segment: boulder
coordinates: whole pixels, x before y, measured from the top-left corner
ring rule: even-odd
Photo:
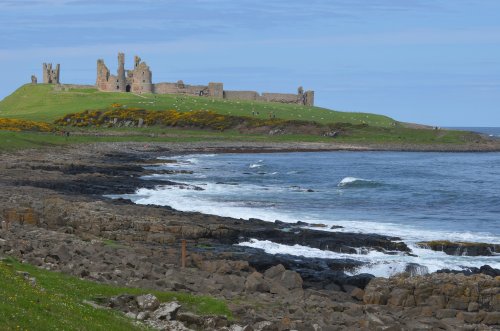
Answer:
[[[354,288],[350,293],[351,297],[355,298],[356,300],[363,301],[364,293],[364,291],[362,289],[358,288]]]
[[[144,311],[137,313],[136,319],[141,321],[145,320],[150,317],[149,312],[145,311]]]
[[[175,320],[178,312],[181,307],[181,305],[176,302],[170,302],[168,303],[164,303],[160,304],[159,308],[154,311],[151,316],[155,319],[158,320]]]
[[[108,307],[125,312],[134,312],[138,311],[138,308],[137,303],[134,296],[132,295],[124,294],[122,295],[116,296],[109,299],[108,303]]]
[[[279,331],[279,330],[278,326],[274,323],[269,321],[263,321],[256,323],[253,325],[253,329],[256,331]]]
[[[141,295],[136,297],[137,304],[140,309],[145,310],[152,311],[157,309],[160,305],[160,303],[156,296],[155,296],[151,294],[144,294],[146,295]]]
[[[281,276],[282,273],[286,270],[284,266],[281,264],[280,264],[267,269],[264,273],[265,278],[274,279]]]
[[[132,312],[129,312],[125,313],[125,315],[127,318],[136,319],[137,315],[136,313]]]
[[[193,326],[202,327],[204,323],[204,318],[200,316],[189,312],[185,312],[181,313],[178,313],[176,319],[177,320],[184,323],[187,327]]]
[[[455,318],[457,315],[459,311],[451,309],[440,309],[436,311],[436,318],[440,319],[451,318]]]
[[[357,287],[361,289],[364,289],[368,284],[375,276],[370,274],[364,273],[356,275],[349,277],[348,277],[344,280],[344,284],[351,285]]]
[[[390,296],[391,291],[387,284],[387,280],[383,278],[376,278],[371,281],[365,289],[365,294],[363,298],[364,303],[367,304],[386,305]]]
[[[257,272],[254,272],[248,276],[245,282],[245,288],[246,292],[252,293],[253,292],[269,292],[270,287],[267,281],[263,279],[263,275]]]
[[[303,281],[301,277],[297,272],[289,270],[285,270],[281,275],[279,279],[280,284],[284,287],[289,290],[297,289],[298,288],[302,288]]]
[[[245,289],[245,278],[243,277],[238,276],[234,275],[228,275],[223,278],[222,288],[225,290],[238,293],[241,292]]]
[[[482,322],[487,325],[498,326],[500,325],[500,312],[498,311],[494,312],[490,312],[486,313]]]

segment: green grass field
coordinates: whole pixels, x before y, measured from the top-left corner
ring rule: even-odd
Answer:
[[[121,104],[129,108],[134,107],[152,110],[176,110],[180,111],[201,110],[211,110],[217,113],[240,116],[253,116],[252,112],[259,113],[256,117],[267,119],[272,112],[277,118],[288,119],[309,120],[321,123],[344,122],[356,124],[366,123],[373,126],[390,127],[395,121],[388,117],[380,115],[363,113],[339,112],[317,107],[309,107],[297,105],[251,101],[232,101],[202,97],[198,97],[175,95],[137,95],[129,93],[100,92],[91,88],[71,89],[67,91],[55,91],[53,85],[41,84],[36,85],[28,84],[21,87],[0,102],[0,117],[50,122],[67,114],[78,112],[89,109],[100,109],[109,107],[114,103]]]
[[[359,129],[348,136],[342,136],[334,139],[327,137],[308,135],[282,135],[276,136],[241,134],[234,131],[219,132],[196,130],[186,130],[155,127],[151,128],[134,129],[114,128],[86,128],[80,129],[68,128],[72,133],[69,138],[51,133],[0,131],[0,152],[5,152],[23,149],[36,148],[44,148],[74,144],[104,142],[141,142],[145,143],[162,142],[235,141],[243,142],[248,141],[261,142],[310,142],[368,144],[410,144],[414,145],[443,144],[461,144],[472,141],[478,137],[474,134],[461,131],[445,131],[419,130],[403,128],[371,128]]]
[[[12,259],[7,259],[0,262],[0,330],[124,330],[138,330],[145,329],[133,324],[131,320],[124,317],[121,313],[110,310],[96,309],[82,301],[122,294],[133,294],[154,293],[162,302],[175,301],[180,302],[184,309],[203,315],[222,315],[232,319],[231,313],[224,301],[205,296],[197,296],[185,293],[149,291],[135,288],[124,288],[101,284],[80,279],[59,273],[44,270],[25,264],[21,264]],[[34,287],[15,271],[25,271],[37,279],[37,286]]]
[[[100,92],[93,88],[74,88],[67,91],[56,91],[53,85],[41,84],[36,85],[26,84],[0,102],[0,118],[11,118],[51,123],[67,114],[89,110],[108,108],[115,103],[128,108],[134,107],[151,110],[177,110],[183,112],[195,110],[211,110],[219,114],[241,116],[253,116],[251,112],[258,113],[259,118],[268,119],[270,113],[274,113],[277,118],[314,121],[323,124],[340,122],[358,124],[365,123],[369,126],[352,127],[346,132],[335,138],[324,137],[317,135],[291,134],[272,136],[265,134],[244,134],[232,129],[221,132],[209,130],[197,130],[155,126],[143,128],[101,128],[93,127],[75,128],[69,126],[62,128],[73,132],[69,138],[50,133],[0,131],[0,151],[45,147],[79,143],[104,142],[122,142],[129,141],[142,142],[221,141],[229,141],[316,142],[365,144],[454,144],[459,145],[480,140],[478,136],[469,132],[446,130],[433,130],[421,128],[411,128],[388,117],[374,114],[339,112],[321,108],[275,103],[218,100],[201,97],[192,97],[176,95],[146,95],[140,96],[128,93],[116,93]]]

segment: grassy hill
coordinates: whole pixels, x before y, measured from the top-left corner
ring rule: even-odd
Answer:
[[[45,147],[78,143],[134,141],[143,142],[234,141],[313,142],[338,143],[349,143],[361,145],[376,144],[384,149],[394,146],[414,146],[410,148],[416,150],[426,145],[442,145],[469,146],[467,150],[481,143],[487,143],[479,135],[469,132],[450,130],[431,130],[427,127],[398,122],[386,116],[364,113],[340,112],[317,107],[250,101],[235,101],[178,95],[136,95],[128,93],[117,93],[101,92],[92,87],[66,86],[59,88],[53,85],[41,84],[36,85],[26,84],[0,102],[0,152],[19,149]],[[54,127],[54,121],[74,113],[90,114],[94,111],[105,109],[120,109],[133,112],[133,107],[149,111],[175,110],[179,116],[194,115],[199,111],[207,110],[227,117],[244,116],[244,121],[257,123],[266,122],[261,131],[231,127],[223,131],[189,125],[182,127],[173,127],[173,125],[154,125],[142,128],[134,127],[100,127],[94,124],[83,127],[64,122],[63,130],[71,131],[70,137],[60,135],[42,130],[25,130],[25,127],[42,128],[49,123]],[[316,123],[306,124],[307,129],[295,131],[290,130],[283,134],[274,135],[269,133],[273,126],[273,121],[284,122],[290,120],[309,121]],[[338,135],[333,138],[311,131],[311,126],[322,127],[341,128]],[[270,114],[277,119],[269,120]],[[24,125],[13,125],[21,121]],[[166,116],[168,112],[159,112]],[[37,121],[42,123],[26,122]]]
[[[176,110],[184,112],[194,110],[210,110],[223,115],[254,116],[264,119],[269,118],[270,114],[274,114],[276,118],[288,120],[304,120],[322,123],[343,122],[357,124],[365,123],[376,127],[391,127],[395,120],[385,116],[365,113],[339,112],[317,107],[309,107],[298,105],[249,101],[235,101],[178,95],[138,95],[127,93],[101,92],[93,88],[69,88],[65,90],[58,91],[54,89],[55,85],[40,84],[36,85],[28,84],[21,87],[0,102],[0,117],[7,118],[15,118],[39,121],[51,122],[69,113],[79,112],[89,109],[99,109],[108,107],[113,104],[120,104],[127,107],[134,107],[152,110]]]

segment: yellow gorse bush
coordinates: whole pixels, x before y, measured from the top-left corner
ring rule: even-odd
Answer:
[[[254,119],[249,117],[223,115],[210,111],[200,111],[180,112],[175,110],[157,111],[153,111],[136,108],[115,108],[114,105],[110,108],[105,110],[88,110],[80,113],[70,114],[55,121],[57,125],[67,125],[80,127],[91,126],[123,126],[128,122],[128,126],[137,126],[142,119],[144,125],[151,126],[158,125],[174,127],[185,127],[204,128],[216,130],[224,130],[242,125],[248,126],[261,125],[276,125],[285,121],[277,119],[267,120]]]
[[[17,131],[29,131],[48,132],[53,131],[53,126],[50,124],[42,122],[38,122],[26,120],[14,119],[0,118],[0,130]]]
[[[326,125],[311,121],[285,120],[277,118],[261,119],[253,117],[226,115],[219,114],[212,111],[201,110],[182,112],[175,110],[168,110],[162,111],[137,108],[128,108],[118,107],[118,104],[113,104],[108,109],[98,110],[87,110],[79,113],[69,114],[55,121],[56,125],[83,127],[91,126],[108,127],[136,127],[141,124],[147,126],[161,126],[191,128],[208,129],[222,131],[229,129],[254,128],[265,127],[272,128],[299,127],[304,126],[315,127],[323,130],[334,129],[344,129],[349,127],[360,126],[347,123],[332,123]]]

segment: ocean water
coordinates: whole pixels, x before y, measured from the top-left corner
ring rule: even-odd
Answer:
[[[408,263],[417,263],[426,267],[429,272],[444,268],[478,267],[487,264],[500,269],[500,256],[486,257],[454,256],[417,247],[414,243],[427,240],[442,240],[484,242],[500,244],[500,153],[414,153],[392,152],[314,152],[304,153],[189,155],[165,158],[176,159],[178,163],[165,163],[151,168],[160,170],[165,169],[191,170],[192,174],[157,175],[145,176],[143,180],[162,179],[193,185],[159,186],[155,189],[139,188],[135,194],[124,196],[140,204],[167,205],[182,211],[197,211],[205,213],[246,219],[255,218],[272,221],[323,223],[327,225],[340,225],[345,228],[325,231],[337,231],[384,234],[399,237],[410,246],[417,257],[401,255],[388,255],[378,252],[366,254],[342,254],[299,246],[288,246],[266,241],[251,240],[243,245],[261,248],[270,253],[283,253],[313,257],[349,257],[370,263],[353,273],[367,272],[380,276],[387,276],[403,271]],[[193,190],[194,185],[204,190]]]
[[[500,127],[453,127],[449,129],[453,129],[471,131],[484,134],[494,138],[500,138]]]

